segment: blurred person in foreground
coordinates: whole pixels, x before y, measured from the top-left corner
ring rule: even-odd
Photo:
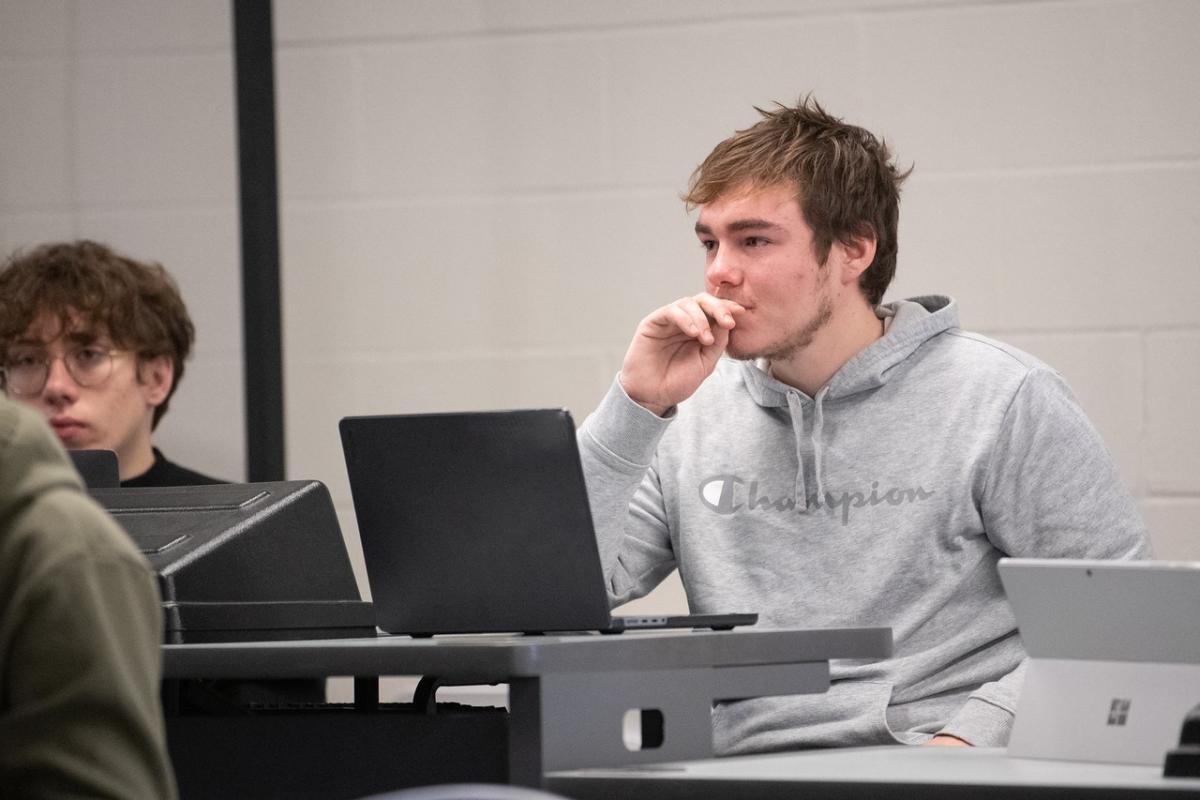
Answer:
[[[176,788],[166,748],[160,693],[162,621],[155,575],[134,544],[87,494],[62,448],[37,414],[0,396],[0,796],[28,798],[76,797],[159,800],[176,797]]]

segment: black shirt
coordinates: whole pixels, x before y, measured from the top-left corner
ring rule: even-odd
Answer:
[[[154,463],[147,471],[142,474],[121,482],[121,488],[134,487],[162,487],[196,485],[209,485],[227,483],[180,466],[166,459],[158,448],[153,448]]]

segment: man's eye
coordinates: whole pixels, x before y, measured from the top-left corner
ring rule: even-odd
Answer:
[[[74,359],[79,366],[87,367],[94,366],[103,360],[106,354],[105,351],[97,347],[86,347],[73,352]]]
[[[766,239],[762,237],[758,237],[747,237],[744,242],[745,246],[750,248],[762,246],[768,243]]]
[[[9,357],[9,366],[16,368],[29,368],[44,362],[44,358],[41,354],[33,353],[15,353]]]
[[[701,240],[701,245],[706,251],[711,252],[715,250],[717,245],[716,240]]]

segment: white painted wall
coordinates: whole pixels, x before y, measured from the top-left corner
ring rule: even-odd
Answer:
[[[1200,433],[1191,404],[1200,384],[1200,112],[1195,79],[1200,73],[1200,4],[1188,0],[1009,2],[930,0],[612,0],[276,0],[289,476],[328,482],[351,544],[357,543],[335,423],[346,414],[564,405],[581,419],[603,395],[636,321],[654,306],[700,287],[701,258],[677,195],[694,165],[723,137],[757,119],[751,108],[811,91],[832,111],[885,135],[903,161],[917,165],[903,202],[899,272],[891,297],[942,291],[960,299],[964,324],[1027,349],[1063,370],[1106,440],[1146,512],[1160,557],[1200,558]],[[173,458],[236,480],[243,471],[235,148],[229,5],[219,0],[0,0],[0,249],[69,236],[91,236],[164,263],[178,276],[200,331],[196,357],[159,437]],[[683,600],[669,589],[652,607],[679,607]]]
[[[233,480],[245,479],[244,463],[236,153],[229,3],[217,2],[71,2],[67,0],[0,0],[0,253],[50,240],[93,237],[135,257],[162,262],[177,279],[198,331],[194,357],[155,437],[169,457],[196,469]]]

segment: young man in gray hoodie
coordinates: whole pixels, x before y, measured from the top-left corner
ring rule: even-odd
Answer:
[[[695,229],[706,254],[703,292],[656,309],[639,324],[616,382],[578,434],[612,604],[641,596],[677,567],[693,613],[756,610],[767,627],[889,626],[894,630],[894,656],[881,662],[834,662],[829,693],[754,699],[722,704],[714,710],[714,743],[720,753],[760,752],[800,747],[908,743],[1004,746],[1010,731],[1025,655],[995,567],[1000,557],[1138,558],[1148,555],[1144,524],[1101,440],[1057,373],[1028,354],[959,329],[955,303],[942,296],[880,304],[895,269],[900,173],[886,146],[870,133],[830,116],[813,100],[796,106],[761,112],[763,120],[718,145],[693,174],[685,200],[700,211]]]

